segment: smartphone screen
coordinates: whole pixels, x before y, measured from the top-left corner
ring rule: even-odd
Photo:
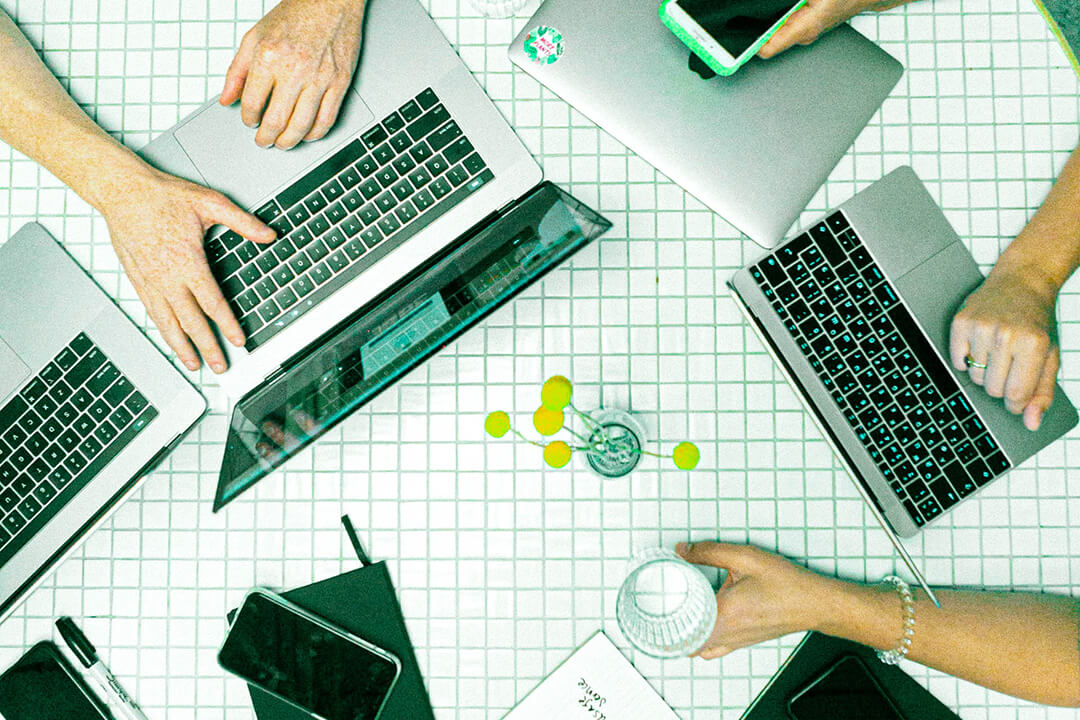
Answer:
[[[0,715],[7,720],[113,720],[100,708],[100,701],[90,695],[90,691],[52,643],[44,642],[34,646],[12,667],[0,677]]]
[[[789,701],[789,714],[796,720],[904,720],[860,660],[852,655],[844,658],[821,677]]]
[[[398,675],[399,667],[393,659],[371,650],[332,628],[308,617],[264,594],[251,592],[238,612],[219,655],[219,661],[223,668],[268,691],[327,720],[374,720],[378,715]]]
[[[730,53],[733,58],[738,58],[798,4],[790,0],[679,0],[678,5],[722,47]]]

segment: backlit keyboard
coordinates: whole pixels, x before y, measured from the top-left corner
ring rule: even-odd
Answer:
[[[255,245],[229,230],[205,245],[210,264],[247,337],[246,350],[252,351],[385,255],[495,177],[430,88],[354,140],[254,212],[278,232],[279,240],[269,245]]]
[[[0,409],[0,566],[12,557],[23,545],[156,417],[158,412],[83,332],[79,335]]]
[[[751,268],[751,273],[851,427],[916,524],[920,527],[1010,468],[1010,464],[947,367],[841,211],[787,243]]]

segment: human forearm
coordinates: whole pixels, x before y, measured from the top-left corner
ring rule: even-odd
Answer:
[[[102,210],[110,198],[122,192],[137,175],[150,171],[144,162],[102,130],[76,104],[42,62],[34,49],[7,15],[0,11],[0,139],[41,164],[97,209]]]
[[[916,618],[915,633],[908,657],[917,662],[998,691],[1037,702],[1055,705],[1080,705],[1080,653],[1078,649],[1077,603],[1073,598],[1043,594],[938,590],[941,609],[934,608],[924,594],[916,591]],[[814,629],[881,649],[896,648],[902,636],[903,615],[898,594],[886,586],[867,586],[828,579],[820,618]]]
[[[1020,234],[1004,251],[992,273],[1018,272],[1027,277],[1033,285],[1051,296],[1055,296],[1080,263],[1080,146],[1070,157],[1043,204]]]

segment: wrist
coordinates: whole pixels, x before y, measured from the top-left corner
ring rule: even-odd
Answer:
[[[135,193],[144,192],[147,186],[156,181],[157,171],[131,151],[123,146],[118,146],[115,152],[104,158],[99,166],[102,172],[98,174],[83,188],[76,189],[80,196],[104,216],[108,217],[114,208],[121,206],[131,209],[131,196]]]
[[[986,284],[991,285],[1004,281],[1010,284],[1019,284],[1028,290],[1031,295],[1043,301],[1048,307],[1052,308],[1063,285],[1068,276],[1061,277],[1043,264],[1031,259],[1021,252],[1010,253],[1006,251],[992,269],[987,278]]]
[[[902,607],[895,589],[881,585],[869,585],[833,579],[821,600],[819,621],[813,629],[824,634],[849,640],[881,650],[895,648],[900,636],[903,619]]]

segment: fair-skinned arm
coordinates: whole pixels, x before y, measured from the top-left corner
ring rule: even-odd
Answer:
[[[1026,428],[1036,431],[1053,399],[1060,358],[1054,323],[1054,310],[1061,287],[1080,264],[1080,147],[1073,154],[1041,208],[1017,238],[1009,245],[983,284],[969,296],[952,323],[950,345],[951,359],[955,369],[965,372],[992,397],[1003,398],[1007,410],[1022,417]],[[809,45],[825,32],[865,10],[883,11],[912,0],[808,0],[758,53],[768,59],[796,44]],[[987,368],[968,367],[966,357]]]
[[[942,608],[936,609],[923,592],[912,589],[915,599],[915,633],[907,658],[1002,693],[1045,704],[1080,706],[1080,660],[1077,601],[1073,598],[1046,594],[936,590]],[[676,551],[689,562],[728,569],[728,576],[716,596],[718,616],[712,635],[698,655],[706,659],[718,658],[734,650],[792,633],[812,630],[884,650],[897,648],[902,636],[904,614],[896,588],[881,585],[871,586],[822,576],[784,558],[752,546],[703,542],[677,545]]]
[[[914,0],[807,0],[806,4],[791,16],[758,53],[761,58],[771,58],[796,44],[809,45],[827,32],[858,14],[865,11],[884,11],[907,3]]]
[[[11,19],[0,10],[0,139],[46,168],[104,216],[118,257],[154,323],[184,364],[193,371],[200,367],[199,352],[215,372],[225,371],[225,359],[207,319],[212,319],[230,343],[243,345],[243,333],[210,272],[202,245],[206,230],[219,223],[256,242],[272,242],[274,231],[216,192],[155,170],[97,126],[64,91]]]
[[[336,120],[357,64],[362,35],[365,0],[283,0],[246,33],[228,71],[220,101],[226,107],[240,100],[242,121],[250,127],[259,127],[254,141],[262,147],[292,148],[300,142],[320,139],[328,133]]]
[[[1054,324],[1054,310],[1060,290],[1080,264],[1080,148],[1076,148],[1043,204],[1017,238],[1006,248],[985,281],[967,300],[952,324],[951,351],[953,364],[959,370],[968,370],[973,382],[983,386],[989,395],[1003,399],[1009,412],[1023,415],[1025,426],[1036,431],[1052,401],[1060,359]],[[969,355],[977,362],[988,366],[985,370],[975,367],[967,368],[965,358]]]

